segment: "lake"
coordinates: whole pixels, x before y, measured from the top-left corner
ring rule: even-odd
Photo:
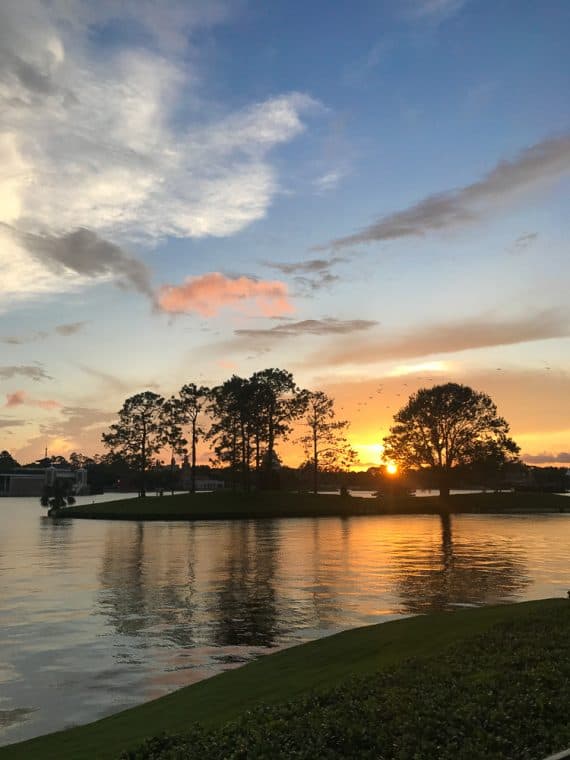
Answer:
[[[152,523],[48,519],[36,499],[0,499],[0,745],[92,720],[152,698],[280,648],[353,627],[429,611],[563,595],[570,586],[568,551],[570,544],[570,514],[519,516],[460,515],[445,521],[433,516],[392,516],[251,521]]]

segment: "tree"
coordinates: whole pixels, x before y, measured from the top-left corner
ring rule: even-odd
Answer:
[[[183,386],[179,392],[180,401],[184,416],[184,423],[190,425],[191,461],[191,486],[190,491],[195,494],[196,486],[196,454],[197,442],[200,436],[204,435],[204,431],[199,427],[198,422],[199,416],[203,410],[209,396],[209,389],[203,386],[197,386],[193,383],[188,383]]]
[[[152,463],[152,457],[162,448],[161,430],[160,426],[161,418],[161,412],[164,401],[163,397],[151,391],[146,391],[127,398],[118,414],[119,418],[118,422],[110,426],[110,432],[103,434],[102,439],[104,445],[113,454],[120,456],[139,472],[139,496],[146,496],[145,478],[146,472]]]
[[[69,456],[69,463],[73,469],[84,469],[91,465],[95,463],[95,459],[89,457],[79,452],[72,452]]]
[[[454,383],[447,384],[421,389],[411,396],[406,405],[398,411],[394,418],[396,424],[390,428],[390,433],[384,440],[384,459],[396,461],[402,468],[419,469],[429,469],[436,475],[441,497],[448,497],[452,470],[459,466],[468,466],[478,462],[491,459],[496,462],[498,458],[504,463],[515,460],[519,449],[516,443],[508,437],[509,427],[504,418],[498,416],[496,406],[488,395],[466,386]]]
[[[21,467],[20,465],[11,455],[7,450],[3,450],[0,454],[0,472],[9,472],[13,469]]]
[[[212,421],[208,437],[214,441],[214,449],[216,461],[228,464],[232,473],[233,486],[237,485],[238,472],[241,476],[241,485],[243,490],[248,490],[250,486],[250,479],[252,452],[252,441],[254,413],[254,385],[251,380],[234,375],[220,386],[213,388],[210,393],[210,403],[208,408]]]
[[[345,437],[345,433],[349,425],[347,421],[335,420],[334,400],[321,391],[313,392],[303,390],[302,397],[305,408],[304,422],[308,430],[307,434],[300,438],[307,457],[307,465],[312,470],[313,480],[313,491],[316,495],[318,488],[318,477],[319,471],[329,471],[341,468],[346,469],[356,462],[356,453],[350,446]]]
[[[275,368],[269,368],[253,374],[250,380],[252,387],[252,404],[254,415],[251,422],[255,431],[256,463],[256,470],[264,469],[262,486],[276,487],[275,470],[272,469],[275,458],[275,445],[279,437],[287,438],[291,431],[293,421],[303,413],[304,407],[303,397],[290,372]]]
[[[170,460],[170,480],[171,492],[174,493],[174,481],[175,455],[182,457],[187,453],[186,446],[188,442],[184,437],[182,427],[185,421],[185,415],[183,406],[180,399],[172,396],[162,404],[160,415],[160,436],[162,445],[167,446],[170,450],[171,455]]]

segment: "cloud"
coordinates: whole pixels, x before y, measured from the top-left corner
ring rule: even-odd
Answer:
[[[570,320],[567,315],[556,311],[545,311],[534,315],[517,319],[505,320],[482,318],[457,323],[432,325],[388,339],[378,336],[365,342],[352,339],[341,344],[337,341],[333,344],[316,352],[306,360],[305,365],[326,365],[367,364],[449,353],[494,346],[511,345],[553,338],[570,336]]]
[[[48,410],[58,409],[63,406],[60,402],[50,399],[39,399],[30,397],[28,393],[22,390],[18,390],[14,392],[6,394],[6,402],[4,406],[8,408],[16,407],[24,405],[31,406]]]
[[[570,465],[570,452],[565,452],[553,453],[545,452],[537,455],[527,454],[523,454],[521,457],[523,461],[529,464],[555,464]]]
[[[43,340],[49,336],[49,333],[42,331],[37,331],[29,335],[25,336],[12,335],[0,337],[0,342],[9,345],[21,345],[38,341]]]
[[[12,379],[15,377],[20,376],[27,377],[35,381],[39,381],[47,379],[54,379],[48,375],[43,367],[39,362],[31,365],[0,365],[0,380]]]
[[[364,85],[370,74],[386,57],[391,47],[390,43],[384,40],[379,40],[372,45],[362,56],[348,64],[344,69],[341,78],[341,83],[346,86],[353,87],[359,87]]]
[[[131,256],[116,244],[103,239],[90,229],[80,228],[71,232],[60,235],[23,233],[13,232],[29,254],[56,274],[65,274],[74,273],[84,278],[113,279],[119,284],[137,291],[152,298],[153,292],[150,280],[150,272],[144,264]]]
[[[521,235],[514,241],[510,247],[509,252],[515,254],[520,253],[532,245],[536,241],[538,237],[538,233],[534,232]]]
[[[238,329],[234,331],[235,336],[251,338],[281,338],[296,337],[304,335],[344,335],[369,329],[378,324],[376,321],[356,319],[350,320],[341,320],[333,318],[326,318],[322,319],[310,319],[294,322],[285,322],[266,329]]]
[[[5,429],[18,426],[22,426],[26,424],[26,421],[22,419],[4,418],[0,417],[0,429]]]
[[[317,258],[313,259],[294,262],[272,262],[268,261],[262,262],[267,266],[277,270],[285,274],[317,274],[328,271],[334,264],[346,261],[345,257],[335,256],[328,259],[321,259]]]
[[[307,118],[320,107],[307,93],[287,92],[233,110],[206,99],[207,88],[199,77],[200,28],[222,22],[228,15],[226,4],[218,2],[122,2],[79,0],[6,0],[0,4],[0,46],[8,62],[0,96],[0,221],[9,226],[0,229],[0,291],[5,299],[23,299],[35,294],[69,292],[92,284],[94,279],[115,276],[140,292],[148,293],[148,275],[143,265],[124,251],[134,244],[151,245],[167,237],[196,238],[231,235],[264,217],[280,186],[271,151],[304,133]]]
[[[18,458],[22,461],[36,460],[47,444],[49,452],[66,454],[74,450],[89,454],[101,451],[101,434],[116,417],[116,413],[96,408],[77,406],[66,406],[61,409],[60,414],[40,426],[40,435],[33,437],[23,446],[15,451]]]
[[[438,21],[455,14],[466,4],[466,0],[406,0],[404,7],[406,15],[412,20],[427,20]]]
[[[340,182],[345,177],[345,172],[339,169],[335,169],[327,172],[314,180],[313,183],[318,193],[325,193],[336,189]]]
[[[253,304],[256,313],[266,316],[280,315],[292,312],[294,308],[289,300],[287,286],[284,282],[257,280],[246,276],[228,277],[218,272],[214,272],[194,277],[188,277],[182,285],[177,286],[169,285],[161,288],[158,295],[158,304],[163,311],[173,313],[197,313],[205,317],[216,316],[221,309],[229,307],[243,307],[246,303]]]
[[[309,295],[315,291],[325,287],[340,279],[338,275],[333,274],[329,269],[336,264],[346,261],[345,257],[338,256],[334,256],[329,259],[324,259],[318,258],[295,262],[270,262],[268,261],[262,262],[267,266],[289,275],[295,275],[294,280],[299,295]]]
[[[12,407],[22,405],[25,403],[26,392],[22,391],[15,391],[14,393],[10,393],[6,394],[7,398],[5,405],[7,407]]]
[[[86,321],[78,321],[78,322],[63,324],[56,326],[55,332],[63,336],[70,336],[75,334],[81,331],[87,323]]]
[[[495,212],[498,207],[513,204],[522,197],[554,183],[570,171],[570,133],[561,137],[547,139],[524,150],[512,161],[501,161],[481,180],[460,188],[431,195],[408,207],[382,217],[376,222],[357,233],[336,239],[325,245],[319,246],[315,250],[338,249],[358,244],[422,236],[432,232],[438,232],[461,227],[479,221]]]
[[[80,322],[70,323],[56,326],[52,332],[44,331],[36,331],[28,335],[16,335],[0,337],[0,342],[10,345],[22,345],[47,339],[54,333],[63,336],[70,336],[79,332],[88,323],[84,321]]]

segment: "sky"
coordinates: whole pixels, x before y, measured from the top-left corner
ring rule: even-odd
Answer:
[[[1,0],[0,17],[0,446],[26,462],[48,453],[103,452],[100,438],[127,396],[148,389],[170,396],[184,383],[217,384],[234,373],[244,376],[269,366],[289,369],[302,387],[324,390],[335,398],[339,415],[351,422],[349,437],[365,467],[379,464],[380,444],[396,412],[416,389],[451,380],[491,394],[528,463],[570,465],[570,97],[570,4],[564,0],[370,0],[348,1],[237,0]],[[286,463],[297,464],[302,453],[289,444],[280,448]]]

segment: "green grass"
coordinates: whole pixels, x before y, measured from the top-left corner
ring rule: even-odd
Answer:
[[[173,496],[137,498],[66,508],[63,512],[64,516],[98,519],[166,520],[217,519],[342,516],[388,514],[432,514],[441,512],[443,502],[437,497],[404,497],[369,499],[355,496],[346,498],[335,495],[319,495],[284,492],[253,492],[248,494],[226,491],[198,494],[178,494]],[[499,512],[553,512],[570,511],[570,497],[548,493],[478,493],[453,495],[445,503],[445,508],[452,512],[494,513]]]
[[[123,751],[135,747],[144,739],[163,732],[178,733],[188,731],[196,721],[208,728],[220,727],[251,709],[274,705],[305,696],[315,690],[324,691],[338,686],[351,677],[365,676],[397,666],[412,658],[429,658],[487,631],[496,624],[524,622],[529,616],[538,618],[545,627],[555,615],[567,614],[570,607],[568,601],[558,599],[429,615],[356,629],[270,655],[235,670],[226,672],[158,699],[90,724],[0,749],[0,760],[29,760],[115,758]]]
[[[532,616],[495,626],[484,634],[453,645],[446,651],[427,659],[414,659],[375,673],[348,679],[340,685],[277,705],[262,706],[221,727],[208,730],[196,725],[184,736],[159,736],[123,756],[127,760],[220,760],[250,760],[255,757],[288,760],[388,758],[398,760],[416,758],[446,760],[503,760],[509,758],[534,760],[570,747],[570,721],[567,714],[570,703],[570,606],[569,602],[544,616]]]

